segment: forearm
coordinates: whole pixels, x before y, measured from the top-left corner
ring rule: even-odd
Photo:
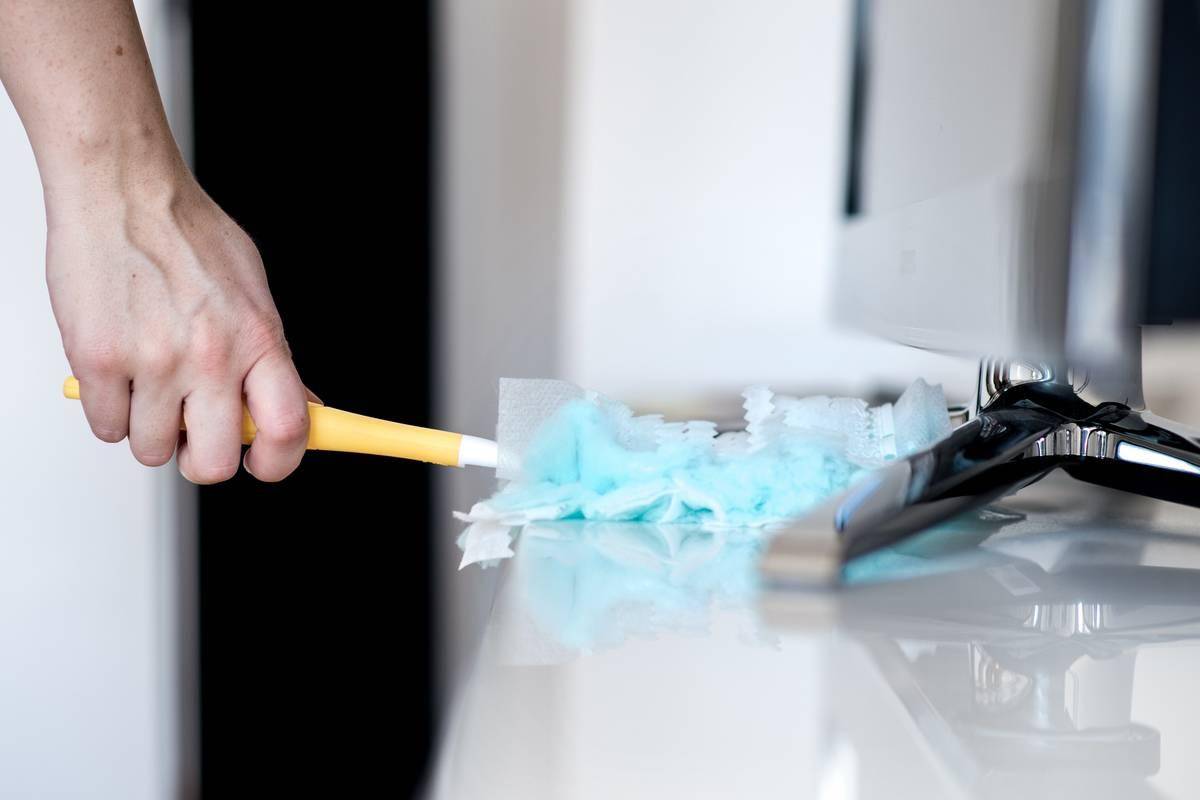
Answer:
[[[98,191],[127,193],[138,188],[154,193],[167,178],[184,168],[167,122],[131,0],[0,0],[0,76],[27,130],[41,173],[49,215],[62,205],[82,203]]]

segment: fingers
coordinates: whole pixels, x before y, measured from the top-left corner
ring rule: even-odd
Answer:
[[[178,468],[185,478],[197,484],[211,484],[227,480],[236,474],[241,456],[241,434],[243,409],[240,388],[236,384],[199,389],[188,395],[183,404],[183,415],[187,432],[178,452]]]
[[[169,461],[178,447],[178,466],[183,476],[194,483],[209,484],[224,481],[236,474],[241,450],[243,395],[259,431],[243,462],[250,473],[263,481],[279,481],[295,470],[304,454],[308,432],[307,402],[324,403],[301,383],[289,356],[278,351],[260,359],[245,377],[243,386],[213,382],[182,397],[173,380],[139,376],[134,381],[113,375],[80,379],[80,396],[88,422],[97,438],[115,443],[127,437],[135,459],[147,466],[159,466]],[[181,421],[186,427],[186,436],[180,437]]]
[[[160,466],[170,460],[178,442],[180,428],[182,396],[169,383],[137,378],[133,383],[130,404],[129,429],[129,440],[131,451],[137,460],[147,466]]]
[[[103,441],[112,443],[119,442],[127,436],[129,431],[130,403],[130,382],[127,376],[109,375],[102,377],[80,378],[80,398],[86,418],[95,436]]]
[[[283,351],[273,351],[261,359],[251,368],[244,381],[246,402],[257,428],[256,437],[244,460],[246,470],[261,481],[280,481],[297,467],[305,451],[309,427],[307,393],[289,357]]]

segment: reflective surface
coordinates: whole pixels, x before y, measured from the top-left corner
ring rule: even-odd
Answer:
[[[1200,515],[1193,509],[1135,498],[1053,476],[1000,505],[850,562],[836,591],[762,591],[755,587],[760,544],[753,535],[627,525],[562,524],[525,531],[506,570],[474,672],[460,689],[430,786],[434,797],[923,797],[1191,797],[1200,792],[1200,690]]]

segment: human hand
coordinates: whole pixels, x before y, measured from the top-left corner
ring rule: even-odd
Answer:
[[[235,475],[240,457],[243,396],[259,431],[244,461],[247,471],[264,481],[278,481],[294,471],[304,452],[308,430],[307,393],[294,367],[257,249],[247,235],[200,189],[181,162],[168,159],[166,168],[142,159],[71,190],[48,193],[47,282],[69,363],[81,386],[81,399],[88,422],[98,439],[115,443],[128,436],[133,456],[148,466],[164,465],[178,448],[178,469],[195,483],[216,483]]]
[[[0,75],[29,135],[42,179],[48,222],[47,278],[67,357],[81,386],[81,398],[88,421],[98,437],[112,443],[128,436],[133,454],[145,465],[163,465],[177,449],[180,472],[199,483],[228,479],[236,472],[240,450],[243,395],[259,430],[244,462],[249,472],[264,480],[281,480],[298,465],[305,448],[309,423],[304,389],[293,366],[257,249],[245,234],[202,191],[189,172],[172,136],[131,0],[77,0],[48,4],[34,0],[0,0]]]

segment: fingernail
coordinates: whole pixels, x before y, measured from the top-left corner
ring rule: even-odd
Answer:
[[[252,471],[249,465],[249,451],[247,450],[242,460],[242,465],[245,472],[253,477],[256,477]]]

